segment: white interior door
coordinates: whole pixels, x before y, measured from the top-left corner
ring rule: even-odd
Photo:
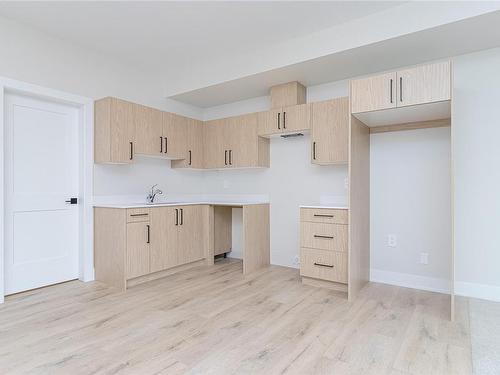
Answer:
[[[79,219],[78,206],[65,201],[78,196],[79,185],[78,112],[77,108],[37,98],[15,94],[5,94],[5,101],[5,257],[5,294],[10,294],[56,283],[78,278]]]

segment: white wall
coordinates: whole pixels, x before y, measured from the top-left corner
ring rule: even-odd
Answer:
[[[120,61],[113,60],[102,54],[85,49],[56,38],[51,37],[25,26],[0,17],[0,76],[11,78],[95,99],[107,96],[115,96],[160,109],[171,111],[201,119],[203,114],[200,109],[170,100],[164,99],[164,87],[154,72],[137,71]],[[203,175],[171,170],[169,162],[150,159],[144,159],[131,166],[109,165],[96,165],[94,178],[95,194],[144,194],[150,185],[157,183],[168,193],[202,193]]]
[[[458,294],[475,296],[481,298],[500,300],[500,114],[500,48],[457,57],[454,61],[454,104],[453,108],[454,132],[455,204],[456,289]]]
[[[450,127],[432,129],[372,134],[370,155],[371,169],[370,191],[371,253],[371,280],[386,282],[426,289],[448,292],[450,287],[451,263],[451,222]],[[388,234],[397,236],[397,247],[389,247],[387,241]],[[420,264],[420,252],[428,253],[428,265]]]

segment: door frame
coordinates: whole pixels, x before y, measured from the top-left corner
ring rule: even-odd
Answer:
[[[0,77],[0,195],[0,303],[4,303],[5,287],[5,255],[4,251],[5,243],[4,231],[5,227],[5,209],[4,204],[5,196],[4,185],[5,181],[4,176],[4,113],[5,105],[4,98],[6,93],[15,93],[45,99],[74,106],[78,109],[79,117],[78,123],[79,158],[79,190],[81,203],[79,207],[79,280],[86,282],[94,280],[93,251],[93,208],[92,204],[93,192],[93,165],[94,159],[93,154],[93,99],[75,95],[52,89],[19,81],[4,77]]]

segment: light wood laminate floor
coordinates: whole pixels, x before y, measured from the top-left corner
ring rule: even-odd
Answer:
[[[352,304],[331,290],[302,285],[296,269],[272,266],[255,275],[243,277],[241,261],[222,260],[213,266],[200,266],[188,271],[134,287],[121,294],[99,283],[70,282],[9,297],[0,308],[0,374],[9,374],[272,374],[471,374],[470,338],[467,299],[457,299],[457,322],[448,321],[449,297],[445,295],[379,284],[370,284]]]

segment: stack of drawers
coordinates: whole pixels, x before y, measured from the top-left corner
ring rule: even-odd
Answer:
[[[301,229],[300,238],[301,247],[300,256],[300,272],[301,276],[327,281],[347,284],[347,278],[348,257],[348,209],[314,208],[300,208]]]

